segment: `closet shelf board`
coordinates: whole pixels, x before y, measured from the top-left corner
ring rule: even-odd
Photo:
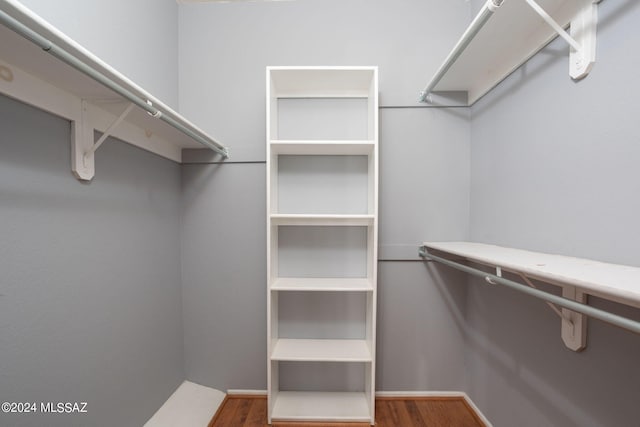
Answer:
[[[271,360],[276,361],[294,361],[317,362],[371,362],[372,359],[370,347],[366,340],[344,339],[289,339],[281,338],[276,340],[271,355]]]
[[[531,278],[556,285],[571,285],[581,289],[586,293],[600,297],[634,306],[640,307],[640,268],[631,266],[607,263],[587,259],[529,251],[471,242],[424,242],[427,248],[464,258],[470,261],[494,267],[500,267],[505,270],[523,274]]]

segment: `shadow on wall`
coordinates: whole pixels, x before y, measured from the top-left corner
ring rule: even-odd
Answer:
[[[203,191],[202,191],[207,185],[219,172],[225,165],[224,163],[212,163],[210,164],[183,164],[181,177],[182,205],[183,212],[189,209],[194,202]],[[189,173],[185,173],[187,169],[189,169]]]
[[[443,274],[443,270],[449,272],[447,267],[440,266],[436,262],[428,260],[424,260],[424,265],[436,286],[435,287],[441,296],[453,318],[459,331],[466,337],[468,334],[468,330],[465,319],[466,305],[466,301],[462,301],[452,293],[448,281],[450,278],[445,277],[449,274]]]
[[[640,358],[640,340],[632,333],[591,319],[588,326],[588,347],[582,353],[575,353],[565,347],[560,338],[560,320],[543,302],[501,287],[490,286],[479,278],[469,278],[469,310],[465,325],[466,348],[470,390],[470,395],[496,426],[511,425],[520,419],[519,426],[556,426],[571,427],[604,426],[630,426],[637,421],[637,403],[640,398],[640,373],[637,368],[637,362]],[[633,318],[640,319],[640,312],[636,309],[597,299],[591,297],[591,304]],[[537,284],[545,290],[557,293],[558,288],[544,284]]]

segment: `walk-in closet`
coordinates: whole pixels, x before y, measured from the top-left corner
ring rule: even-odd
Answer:
[[[0,0],[0,427],[640,427],[640,137],[636,99],[640,92],[640,2],[627,0],[33,0]]]

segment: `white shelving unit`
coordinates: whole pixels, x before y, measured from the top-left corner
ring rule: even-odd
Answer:
[[[268,329],[268,421],[354,421],[374,423],[377,253],[378,125],[377,67],[267,67],[267,205]],[[326,385],[314,383],[318,371],[336,368],[352,369],[357,380],[343,389],[327,389]],[[295,372],[307,369],[309,374],[293,380],[301,389],[290,389],[291,379],[282,364],[297,364]],[[296,312],[295,322],[285,315],[292,310]]]

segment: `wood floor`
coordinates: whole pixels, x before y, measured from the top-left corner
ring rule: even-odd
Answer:
[[[423,398],[376,398],[376,427],[486,427],[462,397],[427,397]],[[267,427],[267,416],[266,397],[258,396],[228,396],[222,404],[208,427]],[[271,427],[369,427],[368,423],[283,423],[273,423]]]

